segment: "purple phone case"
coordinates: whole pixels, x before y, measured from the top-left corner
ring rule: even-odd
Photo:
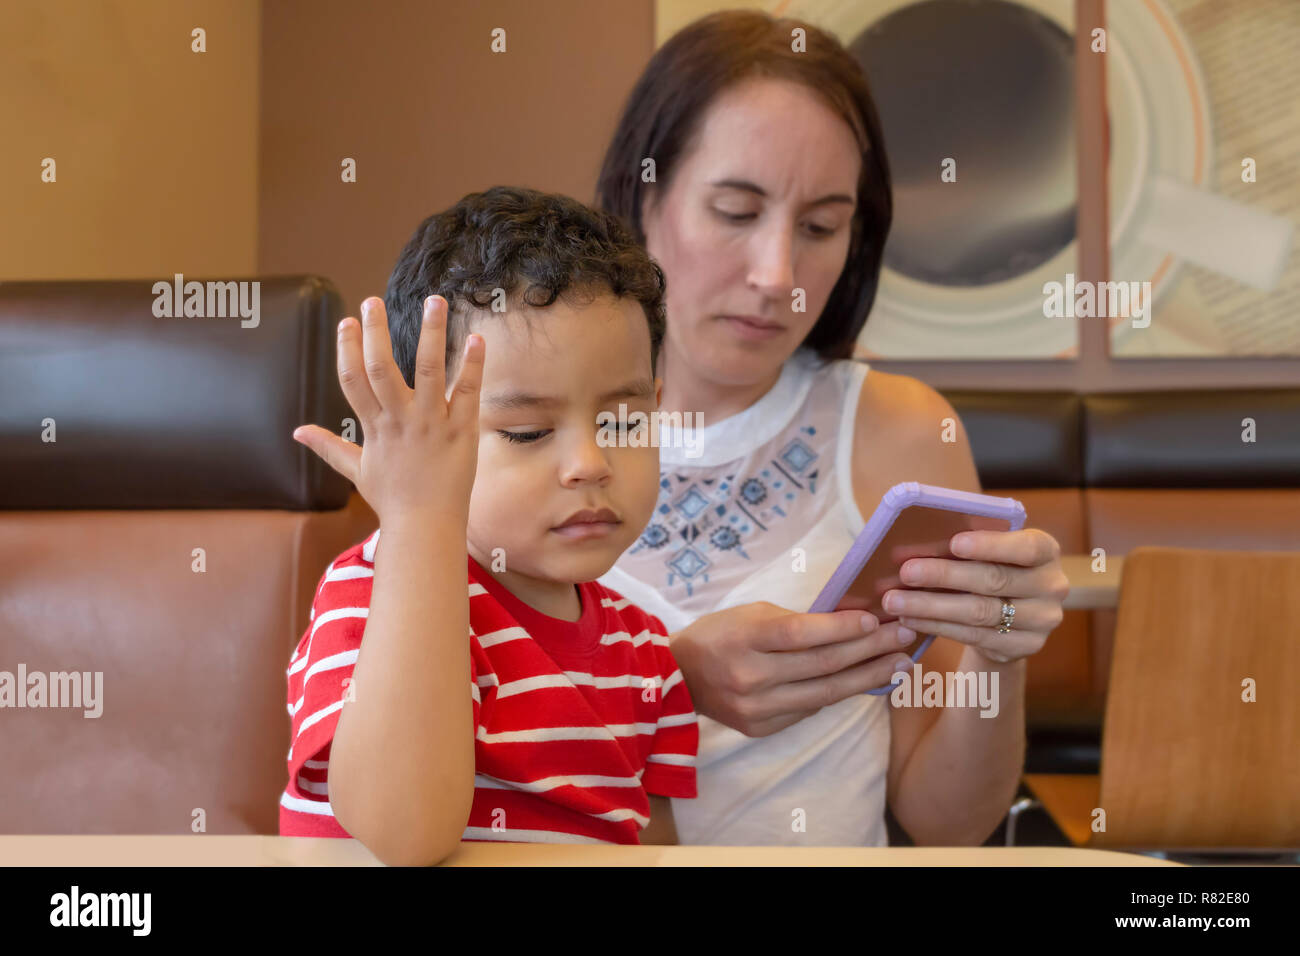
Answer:
[[[904,482],[894,486],[883,496],[880,504],[809,609],[810,614],[834,610],[904,509],[914,505],[1008,521],[1010,530],[1020,530],[1024,526],[1026,515],[1022,503],[1013,498],[1002,498],[910,482]],[[935,635],[928,635],[910,658],[917,661],[933,641]],[[866,692],[875,695],[888,694],[892,689],[892,683]]]

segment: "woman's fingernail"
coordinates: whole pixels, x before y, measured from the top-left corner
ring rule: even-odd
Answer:
[[[900,644],[905,645],[912,643],[917,637],[917,633],[909,628],[900,626],[897,632]]]
[[[871,614],[864,614],[861,618],[861,625],[864,633],[869,633],[877,627],[878,622]]]
[[[957,556],[968,556],[971,552],[971,540],[970,536],[960,535],[953,539],[952,544],[952,553]]]
[[[911,669],[913,662],[908,658],[902,658],[895,662],[893,669],[894,674],[895,673],[903,672]]]

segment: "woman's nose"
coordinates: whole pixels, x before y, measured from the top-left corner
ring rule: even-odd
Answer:
[[[793,244],[792,231],[783,224],[774,223],[754,236],[753,255],[748,283],[755,289],[773,297],[788,298],[795,285],[793,270]]]

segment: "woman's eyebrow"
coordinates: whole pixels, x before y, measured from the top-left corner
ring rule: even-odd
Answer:
[[[714,187],[737,189],[763,197],[768,195],[762,187],[750,181],[738,179],[723,179],[711,182]],[[851,205],[855,205],[855,200],[852,196],[842,193],[835,193],[826,195],[807,204],[809,207],[834,203],[845,203]]]

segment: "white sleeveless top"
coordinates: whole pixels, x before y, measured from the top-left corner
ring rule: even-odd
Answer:
[[[696,449],[675,446],[673,429],[660,425],[661,476],[658,503],[647,529],[600,581],[658,617],[672,633],[709,612],[763,600],[794,611],[806,612],[865,523],[852,493],[851,457],[855,414],[867,365],[847,360],[824,363],[814,352],[800,347],[785,364],[775,386],[748,409],[695,432]],[[775,734],[754,739],[701,715],[697,798],[672,800],[678,837],[683,844],[728,845],[884,846],[887,842],[884,818],[890,737],[888,697],[863,694],[839,702]]]

